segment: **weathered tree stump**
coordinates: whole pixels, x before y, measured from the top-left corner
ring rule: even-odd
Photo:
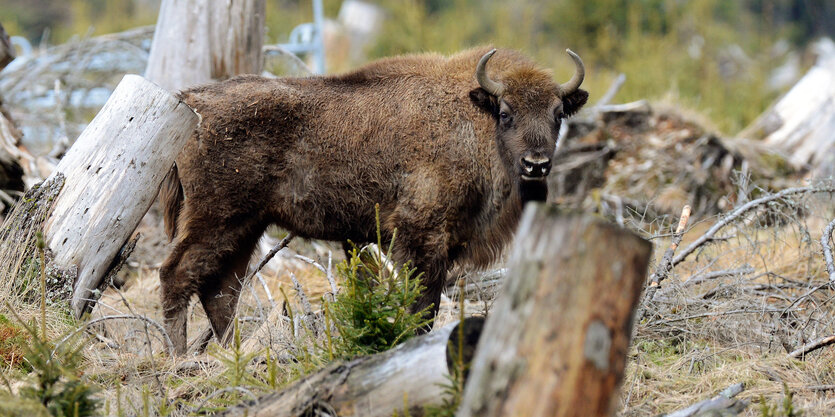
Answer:
[[[23,180],[23,168],[14,147],[17,143],[21,135],[14,125],[8,113],[3,106],[2,97],[0,97],[0,214],[4,213],[8,207],[12,206],[16,200],[13,196],[9,195],[8,190],[23,192],[24,187]],[[15,52],[8,35],[0,23],[0,70],[6,67],[15,57]]]
[[[157,83],[171,92],[213,80],[224,79],[237,74],[260,74],[262,66],[262,51],[264,31],[265,0],[163,0],[153,39],[145,74],[146,78]]]
[[[646,274],[652,247],[648,242],[625,230],[585,216],[566,216],[558,214],[553,206],[529,205],[523,215],[509,262],[507,284],[487,319],[458,416],[605,416],[610,414],[623,374],[631,331],[632,320]]]
[[[2,25],[0,23],[0,70],[6,67],[15,57],[15,52],[8,35]]]
[[[24,191],[24,169],[22,165],[24,160],[18,147],[20,137],[22,136],[20,132],[16,127],[3,105],[2,98],[0,98],[0,213],[4,213],[6,208],[12,206],[16,200],[11,192],[20,192]]]
[[[56,274],[67,276],[66,272],[77,271],[77,276],[71,301],[71,306],[76,316],[80,316],[91,303],[93,290],[99,286],[122,248],[155,198],[161,183],[176,156],[196,127],[198,117],[191,109],[165,90],[137,75],[127,75],[122,80],[105,105],[68,151],[57,167],[54,176],[60,173],[66,177],[66,181],[44,226],[46,243],[53,256],[51,267]]]
[[[452,360],[449,356],[449,348],[457,346],[458,324],[414,338],[390,351],[363,357],[347,362],[337,362],[316,373],[302,379],[281,392],[260,398],[256,404],[234,408],[220,415],[227,416],[272,417],[318,415],[377,417],[390,417],[395,412],[401,412],[407,402],[410,408],[418,408],[429,405],[440,405],[444,397],[443,385],[448,384]],[[473,351],[481,333],[483,319],[471,318],[464,321],[464,362],[469,363]],[[317,415],[317,411],[326,413]]]

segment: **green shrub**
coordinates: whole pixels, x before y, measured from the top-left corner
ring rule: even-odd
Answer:
[[[29,342],[23,346],[26,370],[30,373],[31,381],[20,389],[16,397],[11,391],[0,394],[0,415],[14,417],[50,416],[55,417],[80,417],[97,416],[100,402],[95,396],[98,390],[80,378],[80,350],[83,344],[64,339],[58,345],[43,339],[34,328],[21,321],[21,325],[29,335]]]
[[[767,402],[764,397],[760,396],[760,415],[763,417],[799,417],[803,415],[802,411],[795,409],[793,402],[793,394],[786,384],[784,382],[784,397],[782,402],[778,405],[776,404],[772,405]]]
[[[325,303],[325,312],[327,321],[332,321],[339,334],[338,338],[329,338],[328,351],[337,357],[346,358],[385,351],[412,337],[417,329],[427,325],[429,321],[425,317],[428,308],[418,312],[411,312],[410,308],[424,290],[419,281],[421,274],[415,275],[415,270],[407,263],[397,267],[389,260],[396,237],[396,229],[387,251],[383,254],[378,207],[377,212],[378,241],[376,248],[368,246],[360,250],[355,247],[351,253],[351,257],[337,267],[338,274],[342,279],[343,288],[334,301]]]

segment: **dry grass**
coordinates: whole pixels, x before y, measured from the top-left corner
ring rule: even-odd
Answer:
[[[835,366],[835,350],[824,348],[799,359],[787,358],[787,352],[815,339],[835,333],[835,308],[832,291],[824,285],[828,279],[819,242],[821,232],[835,212],[828,195],[806,195],[767,206],[720,231],[719,237],[674,268],[635,326],[635,334],[623,387],[619,416],[641,416],[669,412],[709,397],[736,381],[747,385],[740,397],[755,403],[762,398],[774,405],[782,399],[784,383],[795,394],[794,404],[808,415],[825,415],[835,408]],[[244,288],[239,314],[243,353],[253,355],[245,370],[257,383],[242,384],[239,390],[229,390],[228,368],[217,355],[204,354],[175,359],[165,354],[165,338],[152,324],[134,318],[138,316],[162,323],[157,270],[159,251],[132,265],[127,285],[120,290],[107,289],[90,318],[119,315],[133,317],[104,321],[88,328],[83,371],[87,378],[101,387],[108,415],[117,415],[118,408],[128,415],[158,415],[185,416],[200,408],[215,409],[274,389],[322,363],[298,361],[304,350],[324,341],[322,333],[312,335],[305,323],[321,323],[321,299],[333,290],[324,271],[343,259],[337,247],[299,240],[290,244],[293,250],[283,251],[261,272],[265,286],[257,279]],[[633,215],[625,222],[654,242],[658,259],[668,244],[670,224]],[[80,327],[57,307],[49,309],[50,336],[56,339]],[[481,314],[490,307],[492,292],[472,293],[465,301],[466,315]],[[209,325],[198,302],[193,302],[189,320],[189,334],[193,338]],[[717,219],[708,217],[691,225],[680,247],[684,247],[704,233]],[[15,299],[14,311],[26,321],[37,317],[38,306]],[[437,324],[442,325],[457,318],[456,301],[444,300]],[[290,274],[294,274],[312,308],[307,316]],[[19,388],[24,372],[8,368],[15,389]],[[281,312],[285,293],[293,314],[293,320]],[[756,404],[743,415],[760,415]],[[314,263],[302,260],[296,254],[312,259]],[[268,351],[272,362],[265,362]]]
[[[103,388],[101,393],[108,415],[117,415],[118,408],[128,415],[144,415],[146,404],[151,415],[186,416],[199,409],[210,410],[263,394],[325,363],[304,359],[304,349],[315,349],[314,345],[325,346],[325,333],[311,334],[309,322],[322,327],[321,302],[331,291],[330,283],[321,269],[327,270],[329,256],[332,271],[343,258],[341,249],[316,242],[295,240],[290,249],[280,252],[262,271],[261,277],[265,285],[258,279],[245,286],[241,297],[238,314],[242,341],[240,351],[254,358],[248,364],[246,372],[257,380],[258,384],[242,384],[242,390],[231,391],[225,386],[227,367],[215,352],[229,352],[210,344],[208,352],[176,359],[165,354],[165,337],[147,322],[128,318],[105,320],[87,329],[88,345],[84,350],[85,360],[83,371],[87,378]],[[112,288],[105,291],[89,318],[93,320],[108,316],[141,316],[162,324],[162,316],[159,298],[158,262],[149,260],[133,263],[126,285],[120,291]],[[188,335],[193,339],[210,325],[196,297],[190,308]],[[456,301],[445,299],[438,322],[440,326],[457,319]],[[270,366],[266,361],[267,352],[273,362],[274,386],[270,386]],[[54,338],[71,331],[75,323],[55,331]],[[475,311],[483,308],[479,302],[467,302],[467,309]],[[312,314],[305,315],[302,296],[310,302]],[[292,274],[301,285],[301,294],[294,288]],[[153,233],[156,226],[145,225],[144,233]],[[293,324],[283,306],[288,300]],[[264,252],[270,247],[271,241],[261,245]],[[29,317],[34,317],[38,310],[34,309]],[[312,260],[313,264],[296,255]]]
[[[712,396],[731,384],[744,381],[746,388],[738,397],[757,404],[761,398],[776,405],[783,397],[784,383],[794,394],[794,405],[809,415],[828,415],[835,406],[833,362],[835,351],[826,348],[811,353],[801,360],[788,358],[788,352],[806,343],[835,333],[835,306],[819,242],[822,231],[834,213],[829,195],[805,195],[768,206],[719,232],[722,239],[709,244],[676,267],[653,301],[644,307],[647,314],[635,325],[635,336],[623,389],[620,416],[637,416],[667,413]],[[708,219],[688,229],[681,247],[698,238],[715,220]],[[657,228],[647,226],[647,236],[656,230],[656,257],[660,258],[669,241]],[[761,415],[758,406],[752,405],[742,415]]]

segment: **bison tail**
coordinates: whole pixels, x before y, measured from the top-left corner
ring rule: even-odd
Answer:
[[[177,224],[184,196],[182,185],[179,176],[177,167],[175,163],[164,179],[160,192],[160,201],[162,206],[164,219],[164,227],[169,240],[173,240],[177,232]]]

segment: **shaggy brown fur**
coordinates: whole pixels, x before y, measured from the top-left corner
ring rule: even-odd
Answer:
[[[353,72],[338,76],[274,79],[248,75],[183,91],[180,97],[201,115],[201,124],[178,159],[161,194],[169,232],[177,243],[160,270],[166,326],[180,354],[186,347],[186,313],[190,297],[197,292],[217,336],[224,335],[236,305],[242,277],[255,244],[268,225],[275,224],[305,238],[362,242],[376,241],[374,203],[380,203],[383,238],[389,238],[397,227],[395,258],[411,262],[424,276],[425,292],[414,309],[432,305],[434,317],[447,270],[456,262],[482,267],[492,262],[512,235],[525,199],[545,199],[545,181],[522,181],[519,159],[527,154],[552,155],[561,118],[576,112],[585,102],[588,94],[581,89],[566,97],[549,74],[515,51],[499,50],[487,65],[489,76],[507,86],[501,97],[492,96],[478,86],[474,74],[477,62],[489,49],[468,50],[448,58],[434,54],[396,57],[375,62]]]

